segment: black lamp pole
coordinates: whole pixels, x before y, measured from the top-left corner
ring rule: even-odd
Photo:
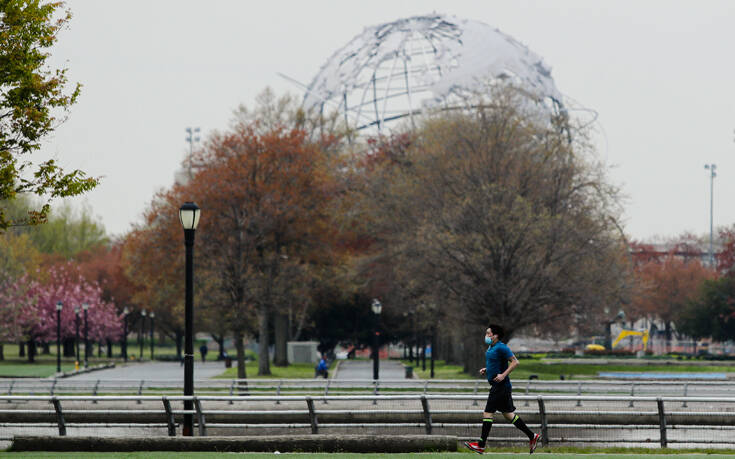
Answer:
[[[139,335],[139,347],[140,345],[139,359],[141,360],[143,359],[144,337],[145,336],[144,329],[146,313],[146,311],[144,308],[141,312],[140,330]]]
[[[194,392],[193,317],[193,252],[196,228],[199,220],[200,209],[194,202],[186,202],[180,207],[179,214],[180,220],[184,229],[185,241],[185,328],[184,365],[184,396],[193,396]],[[184,400],[184,409],[188,412],[184,415],[183,436],[193,436],[193,400]]]
[[[129,311],[126,306],[123,311],[124,318],[123,325],[122,350],[122,357],[126,363],[128,359],[127,348],[128,322],[128,317]]]
[[[377,298],[372,300],[371,308],[375,315],[374,345],[373,356],[373,379],[378,381],[379,377],[379,322],[380,314],[382,310],[382,304]]]
[[[89,306],[87,303],[83,303],[82,307],[84,312],[84,342],[85,344],[84,363],[85,370],[88,366],[88,352],[89,348],[88,337],[88,310]]]
[[[80,360],[79,341],[79,325],[80,327],[79,319],[80,321],[79,314],[79,306],[74,306],[75,320],[75,344],[76,358],[77,366]]]
[[[150,318],[150,357],[152,361],[154,358],[154,327],[155,323],[154,318],[155,318],[155,314],[152,310],[149,316]]]
[[[61,341],[61,313],[63,306],[62,302],[58,301],[56,305],[57,315],[57,372],[61,373],[61,351],[60,347]]]

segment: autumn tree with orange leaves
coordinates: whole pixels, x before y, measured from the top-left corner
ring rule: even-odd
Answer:
[[[636,286],[630,307],[635,316],[661,320],[665,328],[667,348],[668,353],[672,336],[673,325],[679,320],[690,304],[698,296],[700,287],[704,281],[715,277],[715,272],[703,266],[699,260],[686,260],[678,257],[673,250],[662,260],[653,259],[640,264],[635,268]]]
[[[234,335],[238,362],[238,378],[245,378],[243,338],[257,333],[259,345],[259,375],[271,374],[268,350],[271,339],[268,323],[281,312],[282,305],[290,304],[309,280],[312,271],[331,257],[334,229],[328,209],[336,191],[331,173],[334,169],[328,149],[332,144],[332,139],[311,140],[304,130],[276,125],[265,129],[256,121],[240,120],[230,131],[213,135],[195,156],[196,171],[189,181],[157,196],[146,215],[146,224],[136,230],[129,236],[128,269],[145,289],[146,300],[165,306],[173,312],[182,308],[183,234],[178,219],[178,208],[184,201],[195,201],[203,211],[196,235],[195,258],[197,316],[205,315],[227,325]],[[209,308],[202,313],[202,304]]]
[[[268,348],[270,343],[269,322],[279,311],[279,305],[287,303],[299,278],[304,279],[303,267],[318,263],[330,254],[330,242],[333,232],[328,207],[335,190],[330,173],[332,169],[329,156],[325,152],[322,144],[308,141],[306,131],[277,127],[263,133],[257,132],[257,123],[241,123],[230,132],[214,136],[196,159],[203,166],[187,187],[203,209],[201,245],[207,270],[217,273],[220,289],[227,294],[227,303],[223,306],[238,343],[251,325],[251,316],[258,316],[259,375],[270,374]]]

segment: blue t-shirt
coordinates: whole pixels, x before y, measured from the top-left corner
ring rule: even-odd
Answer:
[[[495,344],[489,346],[486,352],[486,374],[488,381],[492,384],[498,384],[492,381],[492,380],[496,375],[504,372],[508,367],[508,362],[514,355],[508,346],[504,343],[499,341]],[[508,388],[512,388],[511,382],[509,377],[506,377],[501,384],[505,384]]]

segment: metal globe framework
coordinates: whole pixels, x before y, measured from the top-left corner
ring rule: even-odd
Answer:
[[[551,115],[563,111],[562,98],[553,81],[550,69],[539,56],[511,37],[481,22],[437,14],[407,18],[367,28],[329,58],[308,86],[303,101],[304,108],[324,114],[335,111],[342,115],[346,124],[356,130],[371,128],[381,132],[399,120],[408,121],[414,126],[416,116],[428,109],[445,109],[457,106],[459,100],[473,93],[486,91],[488,85],[505,84],[520,90],[535,105]]]

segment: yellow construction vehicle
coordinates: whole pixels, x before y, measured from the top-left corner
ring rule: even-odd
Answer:
[[[623,339],[630,336],[641,336],[644,352],[647,348],[647,344],[649,339],[649,331],[647,330],[637,331],[639,330],[622,330],[612,344],[612,349]]]

